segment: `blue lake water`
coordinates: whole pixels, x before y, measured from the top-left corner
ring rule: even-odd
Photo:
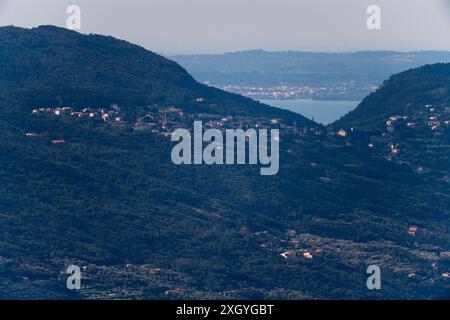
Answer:
[[[302,114],[304,116],[322,124],[328,124],[334,122],[347,113],[356,108],[360,101],[329,101],[307,100],[259,100],[263,103],[272,106]]]

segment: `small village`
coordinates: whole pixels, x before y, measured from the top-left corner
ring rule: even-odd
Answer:
[[[32,115],[48,114],[52,114],[59,117],[66,116],[81,118],[102,119],[103,121],[108,123],[115,122],[121,122],[122,120],[119,114],[121,108],[116,104],[112,104],[110,109],[102,108],[97,108],[97,109],[86,107],[79,111],[74,111],[73,107],[59,107],[53,108],[49,107],[43,108],[37,108],[32,110]]]
[[[113,104],[108,108],[93,108],[87,107],[77,111],[70,107],[44,107],[32,109],[32,114],[37,116],[42,114],[53,115],[57,117],[66,117],[79,118],[87,120],[98,120],[110,125],[130,125],[136,131],[148,131],[152,133],[168,137],[175,130],[179,128],[190,128],[195,120],[202,120],[204,129],[214,128],[223,132],[227,129],[271,128],[275,127],[281,129],[284,135],[305,136],[310,134],[317,135],[325,134],[348,139],[352,133],[356,133],[358,129],[354,127],[335,131],[315,128],[302,127],[295,124],[287,124],[281,119],[276,118],[272,119],[237,116],[229,115],[225,116],[216,114],[202,113],[186,113],[178,106],[163,107],[155,105],[143,108],[143,114],[133,119],[127,116],[118,104]],[[439,136],[444,134],[450,127],[450,107],[440,107],[426,104],[424,109],[414,116],[400,115],[390,116],[386,121],[385,130],[379,132],[382,138],[390,138],[395,139],[394,132],[405,128],[413,130],[427,128]],[[401,151],[401,147],[392,140],[387,146],[386,160],[392,161]],[[372,149],[376,148],[376,143],[371,141],[366,145]],[[39,133],[27,132],[26,137],[36,137]],[[196,100],[202,101],[203,97]],[[55,141],[56,144],[63,141]]]
[[[409,115],[394,115],[390,116],[385,120],[384,124],[376,129],[366,131],[355,127],[340,129],[336,134],[342,139],[350,140],[356,134],[365,134],[367,140],[367,148],[373,151],[373,154],[382,155],[386,161],[408,166],[419,174],[430,173],[432,170],[423,166],[421,163],[411,161],[411,159],[416,159],[420,161],[423,158],[418,154],[419,150],[424,151],[428,149],[441,149],[443,154],[450,146],[450,107],[445,105],[437,105],[426,104],[426,105],[413,107],[410,105],[406,106],[415,110]],[[445,172],[434,172],[441,175],[441,180],[445,182],[450,183],[449,175]],[[415,135],[425,135],[429,137],[427,144],[423,144],[423,140],[414,138]]]
[[[277,236],[272,234],[268,231],[261,231],[255,232],[251,235],[261,244],[259,246],[267,250],[278,253],[280,259],[287,260],[292,260],[298,263],[305,263],[314,265],[314,260],[319,259],[318,263],[322,263],[328,259],[335,259],[337,255],[344,257],[348,260],[360,259],[365,255],[362,244],[357,243],[350,241],[342,241],[335,243],[333,239],[324,238],[310,234],[301,234],[293,230],[287,230],[285,236]],[[439,260],[448,261],[450,258],[450,251],[438,251],[434,254],[429,256],[431,262],[429,269],[434,276],[444,281],[450,280],[450,271],[439,267]],[[406,271],[404,275],[411,279],[421,278],[423,281],[428,279],[424,276],[419,277],[418,274],[424,273],[424,270],[419,271],[403,266]],[[415,237],[419,230],[418,226],[411,226],[404,231],[411,237]]]
[[[69,118],[77,118],[85,120],[99,121],[105,124],[113,126],[130,126],[133,130],[150,132],[150,133],[166,137],[170,137],[173,131],[179,128],[192,128],[193,122],[201,120],[205,129],[215,128],[224,133],[226,129],[241,129],[246,130],[252,128],[256,129],[265,128],[280,128],[284,134],[303,136],[311,134],[316,135],[324,134],[323,130],[306,126],[301,127],[296,124],[286,124],[282,119],[276,118],[270,119],[245,116],[224,115],[205,113],[186,113],[180,107],[174,106],[166,106],[162,107],[157,105],[140,108],[141,112],[137,117],[133,118],[129,117],[126,112],[117,104],[113,104],[108,108],[95,108],[87,107],[80,110],[76,110],[71,107],[42,107],[33,109],[32,114],[36,116],[45,115],[51,115],[56,117]],[[28,137],[36,137],[40,134],[33,132],[28,132],[24,134]],[[64,140],[54,140],[53,144],[61,144],[67,142]],[[204,102],[203,98],[198,98],[197,101]]]
[[[412,108],[415,112],[409,115],[393,115],[388,117],[383,125],[374,130],[366,131],[362,128],[354,127],[337,129],[318,127],[298,126],[295,122],[291,124],[287,123],[282,119],[276,118],[271,119],[245,116],[225,115],[206,113],[188,113],[176,106],[162,106],[156,105],[138,108],[133,117],[116,103],[107,108],[102,107],[96,108],[87,107],[77,111],[73,107],[39,108],[32,109],[32,114],[37,117],[44,115],[68,119],[78,119],[82,121],[93,121],[101,125],[129,128],[137,132],[147,132],[154,135],[169,138],[174,130],[181,128],[186,128],[192,130],[193,122],[199,120],[203,121],[203,128],[208,129],[214,128],[219,130],[223,133],[228,129],[241,129],[280,128],[282,137],[330,136],[330,142],[346,145],[348,147],[355,147],[354,141],[359,144],[367,139],[366,146],[374,157],[382,157],[386,160],[407,167],[420,174],[435,174],[433,178],[446,183],[450,183],[450,175],[447,170],[443,171],[437,171],[427,167],[420,162],[424,158],[418,154],[428,148],[443,149],[443,154],[450,144],[444,140],[450,138],[450,107],[433,105],[429,104]],[[416,132],[422,134],[432,135],[425,146],[421,140],[414,140],[410,138]],[[70,137],[59,137],[50,141],[55,145],[63,145],[69,143]],[[25,136],[29,138],[35,138],[39,136],[39,132],[25,132]],[[320,176],[320,181],[324,183],[332,182],[329,176]],[[205,103],[204,98],[196,98],[201,103]],[[311,168],[318,164],[312,163]]]

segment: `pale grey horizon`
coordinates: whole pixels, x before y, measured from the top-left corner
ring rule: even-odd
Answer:
[[[165,55],[221,53],[260,49],[268,51],[288,51],[343,52],[388,50],[397,51],[450,51],[450,6],[448,0],[248,0],[150,0],[146,1],[134,0],[123,1],[119,0],[0,0],[0,26],[12,25],[24,27],[34,27],[40,25],[54,25],[64,27],[67,19],[66,8],[72,4],[79,5],[82,11],[82,33],[95,33],[109,35],[141,45],[148,49]],[[382,31],[369,31],[366,27],[366,8],[372,4],[380,5],[382,12]]]

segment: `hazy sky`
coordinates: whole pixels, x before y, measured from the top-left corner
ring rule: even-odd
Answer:
[[[390,49],[388,50],[450,50],[450,5],[448,0],[183,0],[9,0],[0,0],[0,25],[12,25],[30,27],[45,24],[65,26],[67,18],[66,9],[70,4],[79,5],[82,11],[82,33],[97,33],[111,35],[134,42],[154,51],[167,54],[180,53],[200,53],[225,52],[252,49],[283,50],[342,51]],[[369,31],[366,27],[366,9],[371,3],[381,7],[382,31]]]

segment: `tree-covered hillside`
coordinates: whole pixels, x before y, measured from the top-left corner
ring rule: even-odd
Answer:
[[[372,126],[377,122],[382,121],[389,115],[405,113],[413,113],[418,112],[418,105],[422,106],[435,104],[447,106],[450,98],[449,90],[450,86],[450,64],[435,64],[424,66],[416,69],[412,69],[392,76],[387,80],[383,84],[377,91],[367,96],[357,108],[335,123],[335,126],[345,126],[349,125]]]
[[[0,94],[11,98],[18,97],[20,104],[29,110],[33,107],[46,106],[99,107],[117,103],[124,107],[144,106],[153,104],[168,105],[182,105],[185,111],[205,112],[218,111],[225,114],[239,114],[264,115],[268,117],[283,117],[300,123],[307,122],[313,125],[311,121],[293,113],[266,106],[246,98],[200,84],[193,79],[185,70],[175,63],[136,45],[109,37],[97,35],[84,35],[68,30],[51,26],[43,26],[38,28],[26,29],[11,27],[0,27]],[[208,102],[199,104],[198,99]]]
[[[112,38],[82,35],[54,27],[42,27],[30,30],[13,28],[0,29],[0,92],[0,298],[147,299],[382,299],[449,299],[450,283],[442,276],[450,270],[450,260],[444,253],[450,251],[448,170],[442,164],[448,154],[449,132],[445,125],[448,109],[436,100],[434,107],[404,106],[416,124],[415,141],[408,140],[400,119],[393,124],[394,130],[383,127],[358,128],[357,123],[337,128],[319,126],[292,114],[197,84],[178,66],[143,49]],[[260,176],[258,165],[173,166],[170,156],[172,145],[166,128],[191,125],[195,118],[222,128],[226,126],[280,128],[280,170],[276,176]],[[72,263],[82,267],[82,288],[78,292],[66,289],[66,267]],[[367,266],[378,264],[382,270],[382,291],[371,291],[366,288]],[[428,117],[439,117],[439,131],[429,127]],[[417,86],[409,93],[415,96],[422,80],[428,81],[424,72],[416,80]],[[385,110],[374,110],[374,119],[383,119]],[[385,85],[385,91],[397,87],[394,81]],[[447,79],[444,72],[439,76],[445,86]],[[426,149],[414,148],[416,141]]]

